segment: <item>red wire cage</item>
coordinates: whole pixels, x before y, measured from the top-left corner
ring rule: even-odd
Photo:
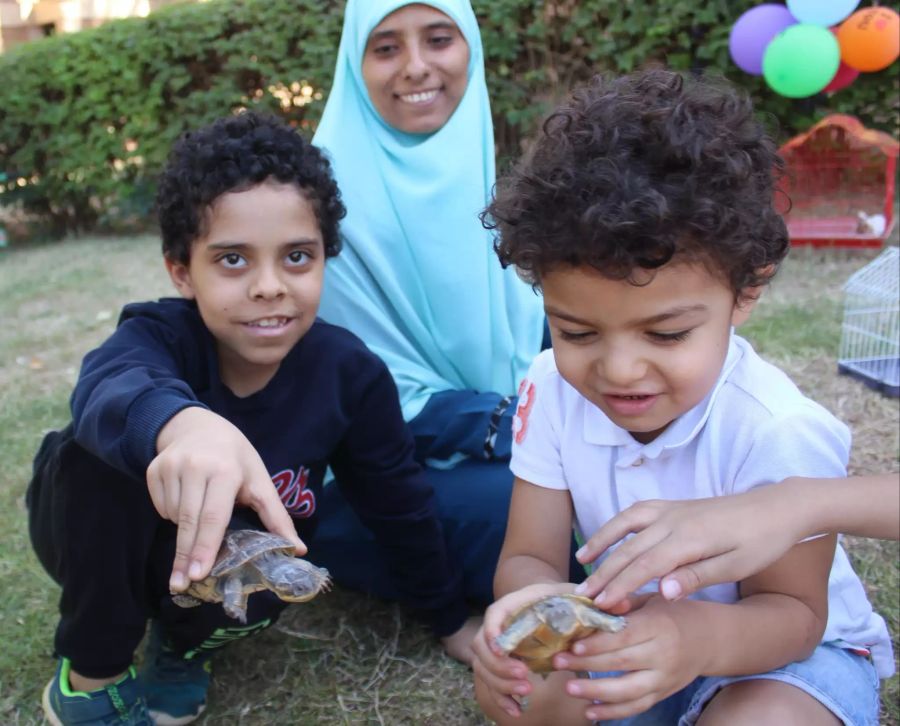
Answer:
[[[781,147],[780,152],[786,162],[787,172],[783,185],[791,201],[791,209],[784,215],[792,245],[880,248],[895,224],[893,201],[897,161],[900,143],[885,132],[865,128],[858,119],[848,115],[834,114],[824,118],[806,132],[791,139]]]

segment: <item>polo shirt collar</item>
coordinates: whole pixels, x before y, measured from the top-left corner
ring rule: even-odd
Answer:
[[[729,347],[725,362],[713,388],[701,402],[677,419],[655,440],[647,444],[642,444],[634,439],[628,432],[615,424],[604,414],[600,408],[588,402],[584,410],[584,441],[589,444],[603,446],[624,447],[617,461],[617,466],[629,466],[640,458],[647,459],[656,459],[666,452],[686,446],[700,433],[708,418],[713,404],[723,384],[743,356],[743,351],[736,343],[733,327],[729,339]]]

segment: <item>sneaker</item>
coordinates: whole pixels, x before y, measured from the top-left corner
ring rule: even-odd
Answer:
[[[210,655],[205,653],[189,658],[177,654],[167,643],[158,622],[153,621],[144,655],[144,663],[140,674],[145,689],[148,711],[157,726],[181,726],[197,719],[205,708],[211,668]]]
[[[70,686],[69,676],[71,665],[68,659],[62,657],[54,677],[43,690],[42,703],[45,716],[52,726],[153,726],[140,685],[133,667],[119,680],[102,688],[89,692],[73,691]]]

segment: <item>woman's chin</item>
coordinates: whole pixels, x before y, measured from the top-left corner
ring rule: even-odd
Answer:
[[[426,112],[409,111],[403,114],[397,114],[391,124],[395,129],[408,134],[430,134],[444,126],[451,116],[454,109],[448,110],[433,107]]]

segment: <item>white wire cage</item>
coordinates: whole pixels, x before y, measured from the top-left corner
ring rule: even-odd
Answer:
[[[853,274],[844,285],[845,299],[838,367],[839,372],[858,378],[872,388],[892,397],[900,397],[900,248],[888,247],[874,260]]]

